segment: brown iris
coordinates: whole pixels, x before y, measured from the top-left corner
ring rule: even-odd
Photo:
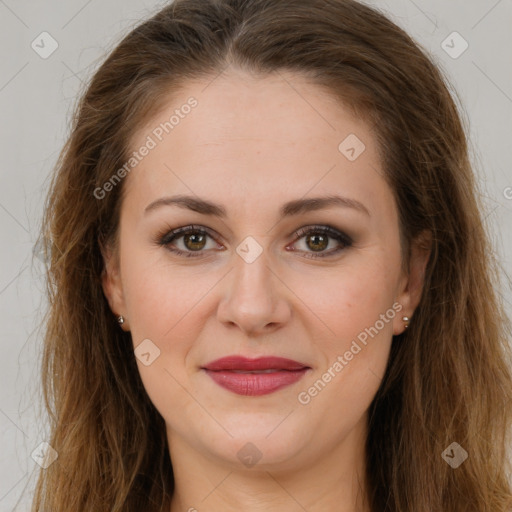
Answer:
[[[206,241],[206,235],[199,233],[193,233],[191,234],[187,234],[183,236],[185,246],[190,250],[194,251],[203,249],[205,245]]]
[[[328,236],[320,234],[314,234],[306,236],[306,242],[309,248],[314,251],[318,252],[324,250],[328,245]]]

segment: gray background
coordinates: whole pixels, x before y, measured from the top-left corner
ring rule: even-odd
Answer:
[[[0,268],[0,330],[1,334],[0,387],[0,511],[28,510],[37,466],[31,455],[38,445],[45,440],[45,420],[39,417],[39,367],[41,334],[38,330],[44,309],[44,287],[41,262],[33,253],[48,177],[66,137],[71,112],[84,83],[109,49],[141,19],[148,16],[165,3],[146,0],[76,0],[70,1],[0,0],[0,103],[1,121],[0,154],[1,183],[0,192],[1,263]],[[512,121],[512,69],[510,55],[512,44],[512,0],[397,0],[375,1],[369,3],[382,9],[427,49],[443,69],[458,92],[468,123],[474,165],[483,191],[486,219],[504,270],[510,274],[512,257],[512,177],[511,165]],[[44,60],[30,47],[45,30],[59,43],[57,50]],[[457,58],[447,55],[441,44],[455,30],[469,43],[468,49]],[[510,286],[504,275],[502,292],[510,314],[511,293]],[[461,48],[462,40],[448,39],[452,54]]]

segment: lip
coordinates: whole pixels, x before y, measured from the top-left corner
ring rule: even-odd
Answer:
[[[220,386],[239,395],[252,396],[259,396],[275,392],[300,380],[311,367],[290,359],[270,356],[251,359],[240,356],[228,356],[209,363],[202,369]]]

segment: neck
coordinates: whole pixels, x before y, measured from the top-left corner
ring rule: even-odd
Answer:
[[[363,428],[354,428],[344,440],[336,446],[325,446],[325,453],[312,455],[296,454],[286,462],[276,462],[263,465],[259,463],[250,468],[241,467],[240,461],[211,457],[195,449],[175,433],[168,431],[168,436],[175,481],[175,489],[171,504],[171,512],[200,512],[204,510],[211,512],[267,512],[272,509],[287,512],[306,510],[310,512],[366,512],[370,510],[366,501],[365,466],[364,451],[366,432]]]

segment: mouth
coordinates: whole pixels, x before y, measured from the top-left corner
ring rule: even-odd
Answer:
[[[201,369],[218,385],[236,394],[248,396],[259,396],[272,393],[299,381],[311,368],[299,362],[279,357],[261,357],[254,360],[239,356],[229,356],[209,363]]]

